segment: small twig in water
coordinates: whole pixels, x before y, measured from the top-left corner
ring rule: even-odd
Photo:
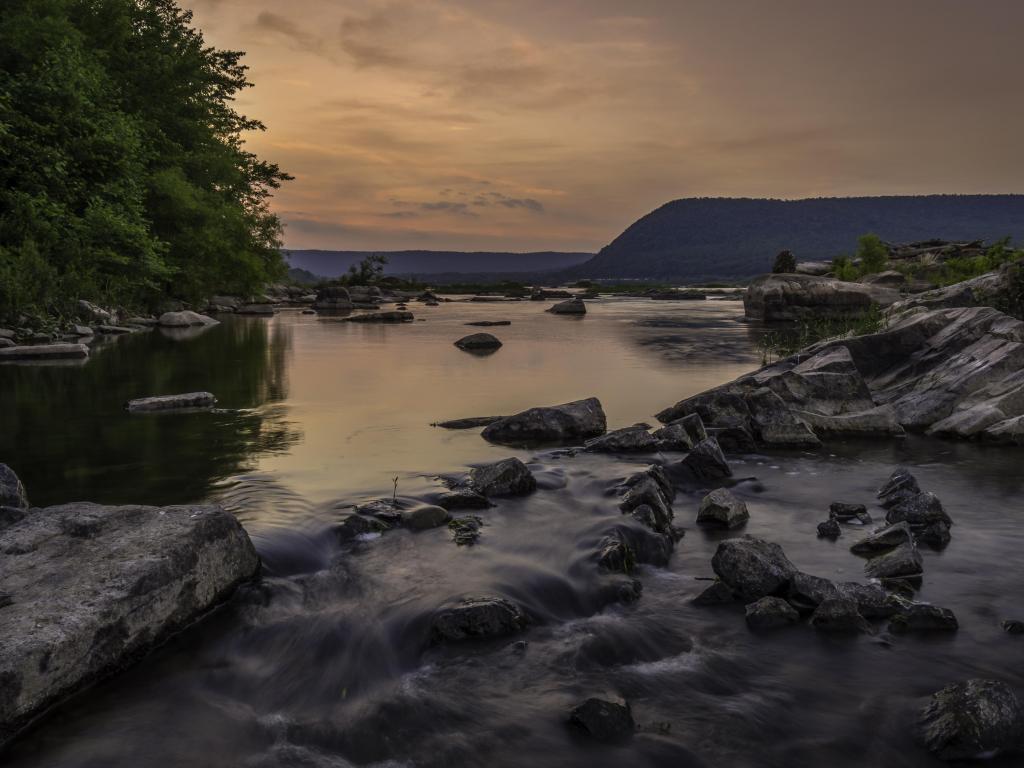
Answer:
[[[397,489],[399,477],[397,476],[393,478],[394,489],[393,494],[393,503],[397,498]]]

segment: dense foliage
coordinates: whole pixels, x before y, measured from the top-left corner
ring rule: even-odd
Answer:
[[[285,274],[279,248],[280,222],[268,209],[268,196],[287,176],[276,165],[262,161],[243,147],[242,133],[264,128],[232,107],[234,95],[249,86],[240,53],[207,47],[200,33],[191,27],[191,12],[181,10],[173,0],[5,0],[0,5],[0,317],[24,313],[64,315],[78,298],[130,306],[152,305],[163,295],[194,301],[217,291],[246,294]]]
[[[783,250],[777,254],[771,271],[775,274],[790,274],[796,272],[796,260],[792,252],[788,250]]]
[[[631,278],[640,280],[689,282],[750,277],[771,271],[773,257],[782,249],[790,249],[798,261],[829,260],[847,251],[862,233],[873,232],[889,243],[910,242],[934,238],[953,240],[994,240],[1008,235],[1024,239],[1024,195],[934,195],[784,200],[727,198],[694,198],[673,201],[639,219],[589,262],[565,271],[565,279]]]

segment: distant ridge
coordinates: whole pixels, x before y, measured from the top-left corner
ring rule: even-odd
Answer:
[[[323,277],[336,277],[345,273],[349,267],[371,254],[380,254],[388,257],[385,275],[435,275],[441,273],[475,275],[495,273],[512,274],[557,271],[585,262],[592,257],[593,253],[567,252],[535,252],[529,253],[410,250],[398,251],[346,251],[285,249],[283,252],[291,267],[301,269]]]
[[[639,219],[589,261],[566,270],[562,278],[618,278],[687,281],[746,278],[769,271],[774,256],[782,249],[792,250],[799,261],[826,259],[855,251],[857,236],[873,231],[889,243],[938,238],[954,240],[997,239],[1010,235],[1017,242],[1024,240],[1024,195],[929,195],[832,198],[793,200],[743,198],[691,198],[672,201]]]

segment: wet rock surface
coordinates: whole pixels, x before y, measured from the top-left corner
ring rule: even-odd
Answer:
[[[507,599],[493,596],[467,597],[449,607],[441,609],[434,617],[431,626],[431,642],[458,641],[501,637],[517,633],[525,629],[529,622],[527,616],[517,604]]]
[[[965,682],[952,684],[935,693],[918,718],[917,735],[922,744],[939,759],[947,761],[979,759],[1018,749],[1021,745],[1023,716],[1017,697],[1005,683],[993,680],[972,679]]]
[[[799,613],[783,599],[778,597],[765,597],[745,606],[745,618],[748,626],[752,629],[760,630],[775,629],[796,624],[800,619]]]
[[[900,299],[898,291],[870,285],[840,281],[834,278],[804,274],[772,274],[757,278],[751,282],[744,297],[744,306],[747,317],[770,322],[787,322],[812,319],[827,319],[848,317],[866,313],[872,305],[889,306]]]
[[[702,499],[698,512],[696,522],[700,524],[732,529],[742,526],[749,518],[749,514],[746,504],[740,500],[730,491],[726,489],[716,489]]]
[[[528,468],[517,458],[510,458],[471,469],[468,480],[470,489],[483,496],[502,496],[521,495],[529,493],[536,489],[536,480]]]
[[[736,593],[751,600],[783,593],[798,569],[789,560],[779,545],[751,536],[721,541],[710,563],[716,575]]]
[[[488,333],[476,333],[464,337],[454,342],[455,347],[465,350],[492,350],[500,348],[503,344],[498,338]]]
[[[572,709],[569,718],[569,725],[580,733],[598,742],[611,743],[619,743],[630,739],[637,728],[629,705],[597,698],[590,698]]]
[[[817,631],[827,633],[863,633],[870,632],[871,628],[865,618],[860,614],[858,605],[854,600],[847,598],[828,598],[819,604],[812,615],[810,621],[811,626]]]
[[[597,398],[589,398],[555,406],[537,407],[501,419],[487,426],[481,435],[488,441],[501,444],[512,445],[574,442],[603,434],[606,430],[606,417],[600,402]]]
[[[130,412],[148,412],[213,407],[217,401],[215,396],[208,392],[191,392],[182,394],[156,396],[134,399],[127,402],[124,407]]]

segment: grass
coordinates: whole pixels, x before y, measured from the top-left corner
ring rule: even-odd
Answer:
[[[823,341],[851,336],[857,336],[875,333],[885,329],[887,321],[878,304],[872,304],[868,311],[859,316],[839,319],[802,321],[792,328],[780,331],[771,331],[762,336],[758,346],[762,359],[762,365],[766,365],[789,356],[813,344]]]

